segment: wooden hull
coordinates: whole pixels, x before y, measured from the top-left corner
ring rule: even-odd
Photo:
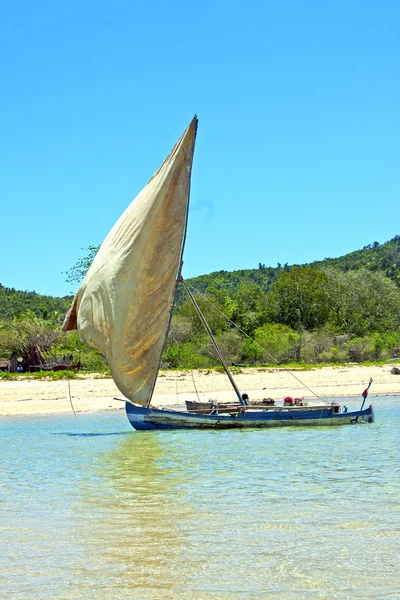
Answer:
[[[256,410],[237,414],[205,415],[170,410],[147,408],[126,402],[126,413],[132,427],[137,430],[172,429],[205,429],[250,428],[285,426],[333,426],[363,422],[372,423],[374,419],[373,406],[361,411],[335,413],[331,406],[315,409],[308,407],[295,410],[290,409],[284,410]]]

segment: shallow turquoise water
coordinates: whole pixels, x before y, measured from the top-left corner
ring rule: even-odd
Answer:
[[[232,599],[400,599],[399,551],[400,545],[400,397],[371,398],[377,414],[375,424],[326,428],[296,428],[240,431],[138,432],[131,430],[123,412],[79,415],[82,422],[103,434],[89,433],[73,415],[2,418],[0,422],[1,443],[0,522],[0,597],[14,600],[39,599]],[[360,402],[346,401],[349,407],[359,407]]]

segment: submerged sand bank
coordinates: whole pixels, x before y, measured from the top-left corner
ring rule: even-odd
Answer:
[[[315,398],[310,390],[320,397],[359,396],[372,376],[374,381],[371,390],[371,394],[400,394],[400,375],[392,375],[391,370],[394,365],[393,363],[381,366],[364,366],[326,367],[309,371],[294,371],[293,376],[286,371],[277,369],[254,368],[244,369],[235,378],[240,390],[248,393],[251,399],[261,399],[269,396],[279,401],[288,395],[310,398]],[[0,381],[0,415],[58,413],[71,411],[67,381],[43,381],[22,379],[15,381]],[[201,399],[235,400],[235,396],[225,375],[214,371],[166,371],[159,374],[152,404],[157,405],[182,404],[185,399],[197,399],[196,389]],[[70,380],[70,390],[75,410],[80,411],[113,410],[123,408],[124,404],[112,398],[121,396],[112,379],[102,379],[91,376]]]

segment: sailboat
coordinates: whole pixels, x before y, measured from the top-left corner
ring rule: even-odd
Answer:
[[[78,329],[81,340],[98,349],[107,360],[114,382],[124,397],[127,417],[135,430],[190,428],[240,428],[294,425],[334,425],[373,421],[373,406],[363,409],[368,389],[361,410],[353,412],[342,410],[336,403],[311,406],[282,406],[250,404],[241,392],[227,366],[209,327],[189,287],[182,277],[183,255],[187,229],[191,175],[198,120],[195,116],[161,166],[115,224],[103,243],[79,288],[64,322],[64,331]],[[180,408],[156,408],[151,403],[170,324],[178,282],[183,283],[224,367],[237,399],[230,404],[212,405],[212,410]]]

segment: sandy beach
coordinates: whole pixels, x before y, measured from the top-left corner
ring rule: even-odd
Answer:
[[[271,397],[278,401],[289,395],[313,399],[346,396],[359,396],[372,376],[373,382],[370,395],[400,394],[400,375],[392,375],[391,370],[395,363],[380,366],[361,366],[327,367],[304,371],[293,371],[292,375],[283,369],[245,368],[235,378],[239,389],[248,393],[253,400]],[[117,397],[122,398],[112,379],[106,379],[90,375],[68,381],[43,381],[22,379],[17,381],[0,381],[0,416],[30,414],[62,413],[71,411],[70,394],[76,411],[118,410],[124,407],[124,403],[113,398]],[[234,400],[235,396],[225,375],[214,371],[166,371],[159,374],[153,399],[153,405],[160,406],[183,404],[185,399],[199,399]]]

